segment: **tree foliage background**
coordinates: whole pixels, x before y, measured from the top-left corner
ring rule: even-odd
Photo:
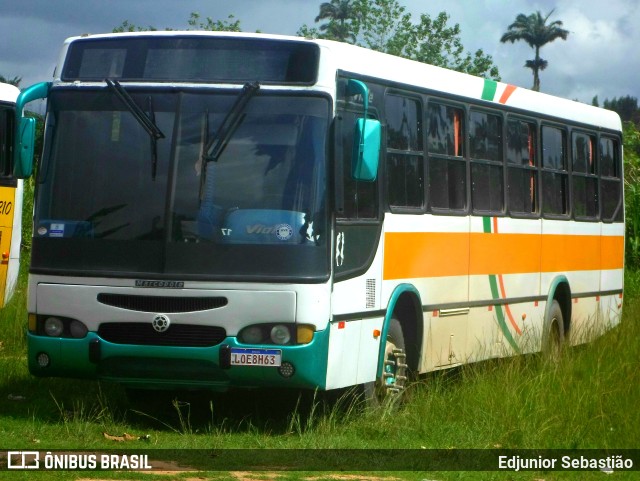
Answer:
[[[426,63],[496,80],[500,80],[499,71],[492,58],[481,49],[471,52],[466,52],[461,40],[461,29],[459,24],[449,25],[449,15],[443,11],[433,18],[427,14],[421,14],[417,22],[397,0],[333,0],[322,4],[316,22],[325,21],[317,28],[304,25],[296,32],[301,36],[344,41],[372,49]]]

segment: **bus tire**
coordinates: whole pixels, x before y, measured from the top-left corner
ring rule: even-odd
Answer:
[[[377,407],[389,402],[393,402],[400,399],[406,386],[408,374],[404,334],[400,322],[394,315],[390,320],[385,343],[383,366],[381,376],[374,381],[364,385],[364,396],[367,405],[371,407]]]
[[[547,330],[543,346],[543,352],[546,358],[553,362],[558,362],[562,355],[564,347],[565,338],[563,314],[558,301],[554,299],[549,310],[547,322]]]

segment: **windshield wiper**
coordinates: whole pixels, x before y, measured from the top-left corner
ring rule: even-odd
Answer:
[[[230,139],[244,117],[243,113],[246,106],[249,101],[261,87],[257,81],[252,83],[246,83],[236,99],[235,103],[227,113],[216,133],[212,138],[207,141],[204,151],[204,162],[217,161],[225,149]]]
[[[127,108],[149,135],[151,140],[152,166],[152,179],[155,180],[157,167],[157,140],[166,137],[163,133],[157,126],[155,122],[155,117],[151,101],[151,97],[149,97],[149,108],[150,114],[148,115],[137,105],[133,99],[117,80],[112,80],[107,78],[105,81],[108,87],[115,93],[118,98]]]

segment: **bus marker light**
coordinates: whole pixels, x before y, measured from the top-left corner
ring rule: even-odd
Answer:
[[[310,325],[298,325],[297,328],[297,339],[296,337],[297,344],[307,344],[311,342],[313,338],[314,334],[314,327]]]
[[[525,320],[527,316],[526,313],[524,313],[522,314],[522,318],[523,322]]]
[[[50,359],[48,354],[46,353],[42,352],[37,355],[36,359],[39,367],[44,368],[48,367],[50,363]]]
[[[378,339],[380,337],[381,333],[382,332],[378,329],[374,329],[373,333],[373,337],[376,339]]]
[[[28,328],[30,332],[36,332],[37,326],[37,318],[36,314],[30,313],[28,315]]]
[[[343,329],[347,326],[346,325],[345,321],[341,321],[339,322],[338,323],[338,329]]]

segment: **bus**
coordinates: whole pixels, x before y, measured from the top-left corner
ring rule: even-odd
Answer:
[[[0,83],[0,308],[5,306],[12,296],[15,290],[19,272],[21,240],[22,205],[23,199],[23,181],[15,178],[12,171],[13,163],[13,148],[16,122],[15,103],[20,91],[16,86],[5,83]]]
[[[33,375],[108,380],[135,389],[291,388],[329,390],[360,385],[373,401],[403,392],[410,376],[478,361],[543,351],[555,356],[563,347],[587,342],[620,323],[623,296],[624,230],[621,123],[616,113],[484,78],[479,78],[342,43],[264,34],[171,31],[91,35],[66,39],[52,81],[37,84],[22,92],[18,107],[37,98],[47,98],[43,156],[34,176],[37,188],[28,298],[28,365]],[[33,173],[30,132],[25,128],[16,148],[15,172],[25,178]]]

